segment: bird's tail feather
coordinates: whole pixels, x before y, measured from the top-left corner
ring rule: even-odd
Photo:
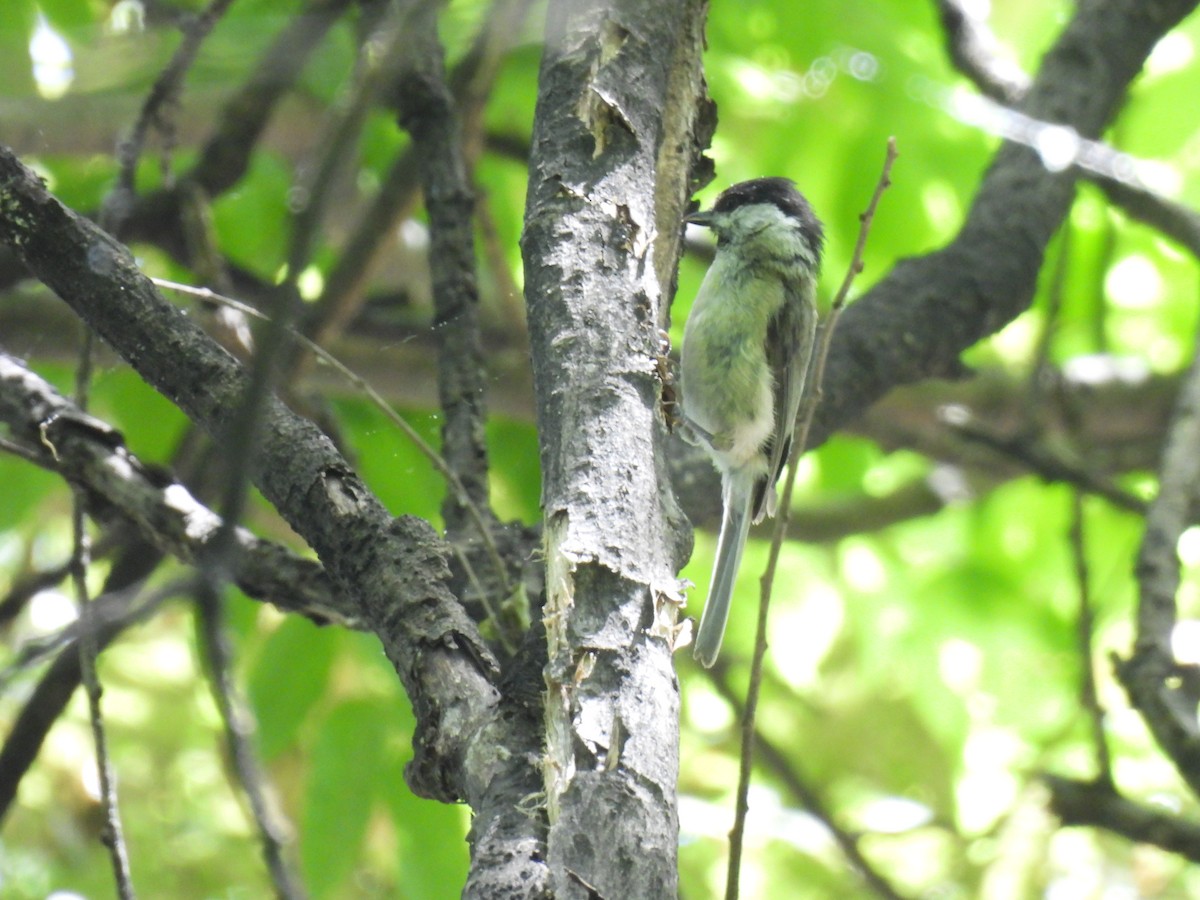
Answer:
[[[694,646],[694,657],[706,667],[711,667],[715,662],[721,646],[729,612],[731,597],[750,523],[754,479],[735,473],[726,477],[722,521],[712,579],[698,628]]]

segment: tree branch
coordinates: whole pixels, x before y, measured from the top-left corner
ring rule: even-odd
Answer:
[[[582,3],[560,0],[549,8],[531,158],[522,252],[541,453],[547,586],[544,613],[548,647],[545,769],[550,879],[557,897],[662,897],[676,894],[678,695],[670,658],[680,597],[675,577],[686,550],[686,529],[668,486],[657,365],[658,331],[666,319],[686,208],[699,153],[711,126],[700,67],[704,3],[691,0],[647,4],[636,0]]]
[[[252,155],[278,103],[292,87],[313,52],[333,25],[350,5],[350,0],[309,0],[304,8],[292,18],[277,36],[246,83],[225,105],[213,133],[201,151],[197,163],[178,180],[200,190],[211,199],[223,194],[239,181],[248,169]],[[159,190],[139,198],[130,209],[123,236],[130,240],[144,240],[165,248],[177,258],[187,260],[187,240],[183,230],[180,203],[183,196],[177,188]]]
[[[1177,853],[1193,862],[1200,862],[1200,825],[1121,797],[1109,784],[1101,782],[1085,782],[1044,774],[1041,779],[1051,792],[1050,808],[1066,826],[1092,826],[1105,829],[1135,842],[1150,844],[1172,853]]]
[[[48,383],[7,355],[0,352],[0,418],[36,457],[39,464],[56,472],[89,493],[93,516],[108,520],[114,511],[137,527],[140,534],[160,549],[187,563],[196,563],[221,525],[217,515],[194,499],[188,490],[165,472],[146,465],[126,448],[118,431],[77,409]],[[360,609],[342,592],[336,591],[320,565],[240,528],[237,533],[238,546],[232,579],[249,596],[272,603],[283,610],[301,613],[319,623],[334,622],[350,628],[363,628]]]
[[[935,0],[946,36],[949,56],[955,67],[986,96],[1009,108],[1018,105],[1030,87],[1030,77],[1014,63],[1004,57],[997,41],[984,19],[976,15],[964,0]],[[1085,173],[1108,197],[1110,201],[1133,218],[1155,228],[1178,242],[1195,256],[1200,257],[1200,215],[1180,204],[1171,202],[1146,188],[1097,173]]]
[[[401,126],[413,136],[430,230],[429,260],[434,308],[434,328],[439,342],[438,373],[439,399],[444,418],[442,428],[443,454],[466,490],[465,498],[448,491],[442,507],[448,533],[461,533],[470,526],[467,502],[491,519],[488,488],[488,462],[485,436],[487,381],[479,330],[479,304],[474,247],[474,195],[468,175],[457,111],[445,80],[444,52],[438,39],[433,6],[425,6],[416,13],[392,95]],[[504,571],[496,573],[502,584],[508,579]]]
[[[979,189],[962,230],[948,246],[924,257],[904,261],[847,310],[832,349],[823,400],[814,425],[814,445],[851,422],[860,412],[896,386],[931,377],[959,377],[965,373],[958,354],[983,337],[997,331],[1030,305],[1046,245],[1070,207],[1077,173],[1048,171],[1032,149],[1008,142],[998,152]],[[1119,109],[1129,85],[1157,41],[1197,6],[1193,0],[1089,0],[1078,5],[1074,16],[1049,52],[1019,109],[1030,117],[1070,128],[1083,138],[1096,138]]]
[[[1178,397],[1159,472],[1159,493],[1150,507],[1136,568],[1139,591],[1136,640],[1132,656],[1117,666],[1118,674],[1135,707],[1139,710],[1158,743],[1196,795],[1200,795],[1200,728],[1196,711],[1200,693],[1200,668],[1176,663],[1171,642],[1177,616],[1176,597],[1181,578],[1177,546],[1182,533],[1195,521],[1196,502],[1200,497],[1200,393],[1200,353],[1198,349]]]
[[[447,587],[445,547],[426,523],[409,517],[394,520],[316,427],[271,398],[265,408],[262,448],[253,473],[255,484],[317,552],[334,579],[354,596],[405,685],[417,717],[416,756],[407,770],[413,791],[442,800],[462,800],[468,781],[464,768],[477,729],[495,709],[493,657]],[[64,299],[106,342],[118,349],[145,379],[212,435],[224,434],[245,390],[247,377],[235,361],[175,307],[165,301],[138,270],[128,251],[91,223],[62,206],[7,148],[0,147],[0,239],[11,246],[33,272]]]

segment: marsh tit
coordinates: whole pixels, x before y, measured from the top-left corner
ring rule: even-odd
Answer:
[[[688,216],[686,221],[710,228],[717,237],[716,254],[696,297],[685,327],[681,363],[682,419],[710,453],[722,477],[723,511],[712,580],[695,640],[694,655],[707,668],[714,664],[722,643],[731,596],[750,522],[775,514],[775,484],[787,459],[814,348],[817,320],[815,293],[823,245],[823,228],[807,201],[788,178],[768,177],[737,183],[720,194],[711,209]]]

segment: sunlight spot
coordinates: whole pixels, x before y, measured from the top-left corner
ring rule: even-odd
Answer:
[[[1152,191],[1163,195],[1169,198],[1177,198],[1181,193],[1184,186],[1184,176],[1180,169],[1174,165],[1158,160],[1138,160],[1134,167],[1135,178]]]
[[[1171,641],[1174,655],[1179,664],[1192,665],[1200,664],[1200,621],[1193,619],[1178,621],[1172,630]]]
[[[775,626],[781,634],[802,636],[802,647],[797,653],[797,643],[777,641],[773,645],[776,651],[772,655],[773,665],[788,684],[797,689],[812,686],[817,682],[819,668],[833,646],[844,625],[844,608],[840,595],[830,585],[822,584],[805,585],[802,603],[779,609],[774,616]]]
[[[758,65],[747,63],[742,63],[732,66],[732,75],[744,94],[753,99],[764,100],[769,98],[771,91],[771,75]]]
[[[143,691],[110,683],[105,685],[103,699],[103,712],[107,721],[132,729],[142,728],[149,721],[154,712],[149,696]]]
[[[1121,383],[1133,385],[1139,384],[1147,380],[1152,372],[1144,360],[1137,357],[1097,353],[1075,356],[1063,364],[1063,378],[1070,384],[1100,387],[1115,381]]]
[[[1040,318],[1036,315],[1027,314],[1018,317],[991,338],[990,344],[1002,358],[1010,362],[1018,362],[1026,359],[1034,347],[1040,334]]]
[[[139,33],[145,30],[145,8],[141,0],[120,0],[113,7],[108,19],[108,27],[111,33],[116,34]]]
[[[962,222],[963,210],[961,200],[952,185],[944,179],[931,178],[921,187],[921,202],[928,220],[936,228],[947,231]]]
[[[865,51],[856,51],[850,55],[846,65],[846,71],[855,79],[861,81],[873,81],[878,78],[880,69],[879,60],[872,54]]]
[[[1144,309],[1152,307],[1161,299],[1163,292],[1163,282],[1154,263],[1142,254],[1132,254],[1123,258],[1110,268],[1105,278],[1105,291],[1108,298],[1117,306],[1128,309]]]
[[[1012,770],[1019,766],[1024,755],[1024,745],[1012,732],[999,728],[977,727],[968,737],[963,753],[964,774],[957,784],[956,791],[958,815],[962,826],[968,833],[979,833],[987,830],[1013,805],[1021,787]]]
[[[427,248],[429,244],[429,233],[425,225],[414,219],[407,219],[398,226],[398,235],[402,244],[413,249],[422,250]]]
[[[942,503],[946,505],[965,503],[974,497],[975,493],[963,469],[957,466],[946,464],[937,464],[929,474],[926,480],[926,484]]]
[[[57,100],[66,94],[75,77],[72,51],[63,37],[51,27],[44,17],[39,14],[33,35],[30,40],[28,50],[33,66],[33,76],[39,93],[45,100]]]
[[[1075,162],[1079,154],[1081,146],[1079,134],[1071,127],[1050,124],[1042,126],[1034,134],[1033,147],[1041,158],[1044,166],[1050,172],[1063,171]]]
[[[754,62],[742,61],[731,66],[731,74],[748,99],[760,102],[793,102],[806,93],[811,93],[807,76],[802,77],[793,72],[783,69],[770,69]]]
[[[78,619],[78,607],[66,594],[56,590],[44,590],[36,593],[30,600],[28,608],[28,617],[31,628],[38,634],[47,634],[60,630]]]
[[[866,831],[887,834],[901,834],[925,826],[933,820],[932,810],[924,804],[908,798],[897,796],[875,798],[868,801],[852,813],[858,827]]]
[[[302,299],[306,301],[316,300],[324,290],[324,278],[320,270],[314,265],[310,265],[303,270],[297,280],[297,288]]]
[[[1178,558],[1183,565],[1193,567],[1200,565],[1200,526],[1192,526],[1183,531],[1177,543]]]
[[[95,801],[99,801],[101,797],[101,788],[98,769],[94,759],[86,758],[81,761],[79,774],[81,786],[86,796]]]
[[[1144,77],[1149,78],[1157,77],[1185,69],[1190,65],[1195,56],[1195,47],[1191,37],[1181,31],[1172,31],[1159,40],[1154,47],[1143,68]]]
[[[888,580],[885,567],[874,549],[866,543],[847,540],[844,546],[841,562],[842,575],[847,584],[862,592],[877,592],[886,586]]]
[[[120,670],[121,674],[130,680],[156,684],[160,687],[186,685],[197,676],[190,649],[185,639],[174,636],[163,636],[134,644],[116,644],[105,651],[105,658]]]
[[[820,57],[815,59],[803,77],[804,93],[813,98],[818,98],[825,95],[836,77],[838,70],[836,63],[830,57]]]
[[[733,714],[727,702],[715,692],[695,689],[687,692],[687,716],[693,727],[705,733],[720,734],[728,730],[734,723]]]
[[[960,694],[965,694],[975,690],[978,686],[983,667],[983,654],[977,646],[961,638],[952,638],[942,643],[938,652],[938,666],[941,679],[950,689]]]

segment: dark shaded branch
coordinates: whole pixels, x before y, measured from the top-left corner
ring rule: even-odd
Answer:
[[[463,769],[476,729],[492,711],[496,698],[490,653],[447,587],[446,549],[427,524],[411,517],[394,519],[316,427],[271,398],[266,403],[261,453],[253,473],[256,486],[317,552],[336,581],[356,598],[406,687],[418,721],[414,759],[407,772],[416,792],[444,800],[462,799],[467,781]],[[95,226],[58,203],[6,147],[0,150],[0,238],[149,382],[213,436],[225,433],[245,391],[247,378],[236,361],[160,295],[136,267],[130,253]]]
[[[946,37],[949,56],[956,69],[965,76],[985,95],[1006,106],[1018,106],[1030,85],[1030,78],[1014,62],[1004,57],[998,42],[985,20],[979,17],[961,0],[935,0]],[[1119,207],[1133,218],[1155,228],[1178,242],[1195,256],[1200,257],[1200,215],[1183,205],[1172,202],[1144,187],[1088,171],[1082,174],[1098,186],[1115,206]]]
[[[1200,354],[1198,350],[1178,396],[1159,471],[1159,492],[1149,509],[1136,567],[1138,586],[1137,633],[1132,657],[1118,664],[1118,674],[1134,705],[1141,713],[1159,745],[1195,793],[1200,796],[1200,725],[1197,721],[1197,703],[1200,698],[1200,668],[1178,664],[1173,656],[1172,637],[1177,618],[1176,597],[1181,578],[1177,545],[1182,534],[1195,520],[1196,501],[1200,495],[1200,390]]]
[[[437,36],[433,6],[428,6],[416,15],[393,94],[400,123],[413,137],[430,229],[429,259],[434,307],[434,326],[439,342],[438,382],[440,406],[444,416],[442,428],[443,454],[463,485],[469,500],[479,510],[489,510],[487,449],[484,434],[487,382],[479,331],[479,302],[474,249],[474,195],[468,175],[457,111],[445,80],[444,53]],[[468,525],[468,512],[461,499],[451,490],[442,505],[448,532],[461,533]]]
[[[164,471],[144,464],[125,447],[120,434],[104,422],[81,413],[49,384],[5,354],[0,354],[0,419],[39,458],[39,462],[89,493],[91,514],[104,522],[115,513],[134,524],[141,535],[159,549],[187,563],[196,563],[219,528],[221,520]],[[335,590],[319,563],[296,555],[279,544],[259,539],[243,529],[237,529],[238,551],[232,580],[248,595],[321,622],[335,622],[347,627],[362,628],[361,612],[346,593]]]
[[[1051,775],[1043,775],[1041,779],[1049,790],[1051,811],[1067,826],[1091,826],[1104,829],[1134,842],[1149,844],[1179,855],[1194,862],[1200,862],[1200,823],[1191,822],[1157,809],[1127,799],[1116,793],[1109,784],[1079,781]]]
[[[279,33],[247,82],[226,104],[214,132],[201,151],[199,158],[187,177],[212,197],[222,194],[239,181],[248,169],[251,157],[274,109],[280,100],[292,87],[311,55],[330,29],[351,4],[351,0],[309,0]]]
[[[277,104],[292,87],[313,52],[333,25],[350,5],[350,0],[311,0],[292,18],[275,39],[246,83],[224,106],[215,130],[203,148],[195,165],[179,179],[181,185],[186,182],[211,198],[223,194],[241,179],[248,169],[251,158]],[[132,240],[143,240],[164,247],[177,258],[186,261],[188,248],[180,217],[181,195],[174,189],[161,189],[138,199],[128,211],[125,236]]]
[[[1114,205],[1119,207],[1132,218],[1154,228],[1183,246],[1195,257],[1200,259],[1200,214],[1181,204],[1171,202],[1149,191],[1107,177],[1096,177],[1092,179]]]
[[[182,26],[183,38],[167,65],[160,73],[144,101],[130,135],[118,147],[119,172],[116,185],[106,198],[100,220],[103,227],[118,235],[133,204],[136,193],[135,179],[137,164],[150,131],[155,128],[162,134],[167,151],[174,148],[174,129],[170,114],[178,104],[185,77],[195,60],[201,45],[233,0],[211,0],[207,8]]]
[[[1074,195],[1075,172],[1049,172],[1032,149],[1007,142],[999,151],[982,182],[962,230],[948,246],[925,257],[904,261],[847,310],[832,349],[823,400],[814,428],[814,444],[850,422],[862,410],[896,386],[929,377],[958,377],[964,373],[958,354],[983,337],[1000,329],[1030,305],[1047,243],[1064,218]],[[1095,139],[1118,111],[1129,85],[1157,41],[1197,6],[1195,0],[1088,0],[1077,7],[1076,13],[1045,58],[1019,109],[1034,119],[1071,127],[1083,138]]]

